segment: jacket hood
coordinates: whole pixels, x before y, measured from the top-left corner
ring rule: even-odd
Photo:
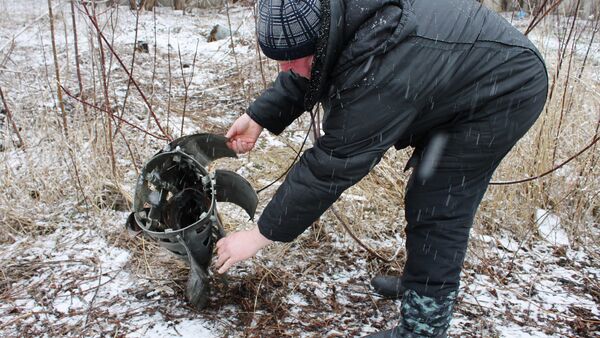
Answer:
[[[323,0],[321,4],[322,16],[322,21],[309,88],[305,98],[305,109],[310,110],[320,100],[327,91],[330,78],[350,68],[363,62],[369,58],[384,53],[395,46],[416,30],[417,26],[413,9],[409,0],[388,0],[384,1],[370,0]]]

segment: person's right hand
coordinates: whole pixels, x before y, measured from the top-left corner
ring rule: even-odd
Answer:
[[[242,114],[233,124],[225,136],[228,138],[227,146],[239,154],[246,153],[253,149],[254,146],[263,129],[264,128],[257,123],[247,114]]]
[[[229,234],[225,237],[221,238],[216,244],[217,255],[215,263],[215,267],[218,269],[218,273],[221,274],[225,272],[236,263],[255,256],[258,251],[273,242],[260,233],[257,225],[254,228],[250,230],[234,232]]]

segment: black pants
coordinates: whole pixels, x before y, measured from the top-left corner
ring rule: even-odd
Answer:
[[[524,54],[520,61],[496,70],[498,77],[492,74],[489,78],[466,89],[435,109],[462,110],[452,125],[430,133],[423,145],[417,145],[415,152],[421,160],[415,169],[408,184],[405,198],[406,218],[406,245],[407,259],[402,278],[402,286],[428,297],[444,296],[459,288],[459,278],[475,213],[487,188],[493,172],[508,152],[533,124],[544,107],[548,84],[546,72],[542,62],[531,54]],[[511,79],[508,72],[517,75],[520,69],[531,70],[531,66],[539,70],[534,78],[522,79],[522,83],[498,83],[495,79],[499,77]],[[505,84],[517,89],[507,94],[487,100],[494,91]],[[428,124],[424,117],[423,125]]]

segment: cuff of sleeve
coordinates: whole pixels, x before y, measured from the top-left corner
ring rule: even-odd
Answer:
[[[274,227],[266,225],[260,218],[258,222],[258,227],[261,234],[268,239],[272,241],[283,242],[291,242],[297,237],[292,236],[288,233],[278,230]]]
[[[249,108],[248,108],[246,112],[252,119],[253,120],[264,128],[268,130],[272,133],[276,135],[278,135],[282,133],[285,128],[285,127],[280,124],[270,123],[265,119],[261,119],[260,116],[254,113],[251,108]]]

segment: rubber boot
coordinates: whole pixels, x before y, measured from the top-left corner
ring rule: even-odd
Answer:
[[[375,292],[387,298],[394,299],[399,299],[405,291],[401,284],[401,279],[400,277],[385,275],[380,275],[375,277],[371,280],[371,284]]]
[[[456,301],[457,291],[451,292],[449,295],[440,297],[431,297],[419,295],[414,290],[407,290],[402,294],[401,317],[399,325],[391,329],[372,334],[366,337],[377,338],[446,338],[452,315],[454,305]]]

